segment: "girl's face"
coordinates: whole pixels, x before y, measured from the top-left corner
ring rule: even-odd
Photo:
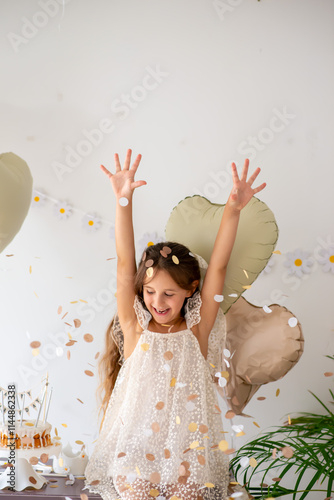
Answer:
[[[154,319],[158,323],[165,323],[180,318],[180,314],[185,298],[192,296],[192,291],[188,291],[180,287],[172,278],[166,270],[159,270],[156,274],[147,284],[143,283],[143,296],[146,307]]]

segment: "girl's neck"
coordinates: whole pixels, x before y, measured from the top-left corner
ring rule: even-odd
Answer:
[[[181,327],[185,321],[184,317],[180,316],[180,317],[167,323],[158,323],[152,318],[149,324],[149,329],[155,332],[162,333],[174,333],[178,331],[182,331]]]

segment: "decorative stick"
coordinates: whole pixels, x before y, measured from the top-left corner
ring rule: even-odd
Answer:
[[[5,415],[4,402],[3,389],[1,392],[2,408],[2,415],[3,425],[5,425]]]
[[[49,410],[50,404],[52,393],[53,387],[51,387],[48,403],[46,413],[44,419],[44,423],[46,423]]]
[[[41,411],[44,401],[46,392],[46,386],[44,389],[44,393],[42,401],[40,405],[40,406],[37,418],[34,425],[36,426],[34,427],[37,427]]]
[[[22,408],[20,427],[22,427],[23,420],[24,410],[25,398],[25,394],[24,392],[23,399]]]

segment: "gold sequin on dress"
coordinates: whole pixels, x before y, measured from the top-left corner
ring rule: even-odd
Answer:
[[[104,500],[128,499],[145,500],[154,498],[158,500],[226,500],[229,477],[225,437],[215,384],[214,373],[222,369],[222,353],[225,337],[225,318],[220,310],[209,338],[209,350],[207,360],[203,356],[198,342],[190,328],[200,322],[201,292],[197,292],[187,301],[185,318],[188,329],[164,334],[147,330],[151,316],[136,296],[134,308],[143,331],[132,354],[123,362],[108,404],[102,429],[85,471],[86,480],[85,485],[91,493],[99,493]],[[113,334],[119,348],[123,346],[118,326]]]

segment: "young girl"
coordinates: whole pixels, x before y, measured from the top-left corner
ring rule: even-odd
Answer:
[[[132,199],[135,188],[145,185],[145,181],[135,181],[134,177],[141,159],[139,154],[130,169],[131,152],[129,148],[122,170],[117,153],[115,157],[116,173],[112,174],[105,167],[100,166],[110,180],[117,200],[115,232],[117,257],[117,313],[107,332],[106,352],[101,364],[105,371],[103,406],[105,412],[97,442],[86,469],[86,486],[92,492],[99,493],[104,500],[128,499],[141,500],[155,498],[159,500],[227,500],[227,487],[229,480],[229,468],[221,416],[207,359],[209,335],[215,322],[219,307],[217,296],[222,294],[226,269],[235,239],[241,210],[255,194],[265,187],[265,183],[253,190],[252,185],[261,170],[257,168],[247,181],[249,160],[245,160],[240,180],[235,166],[232,162],[233,188],[225,207],[208,268],[200,291],[200,271],[197,259],[186,247],[175,242],[166,242],[147,247],[136,269],[132,214]]]

